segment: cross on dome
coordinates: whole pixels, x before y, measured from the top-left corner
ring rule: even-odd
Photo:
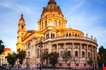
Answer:
[[[55,4],[56,4],[56,1],[54,0],[49,0],[48,4],[52,4],[50,3]]]

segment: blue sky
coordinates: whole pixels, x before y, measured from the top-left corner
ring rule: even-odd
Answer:
[[[70,27],[78,29],[84,32],[90,34],[88,35],[92,35],[97,38],[98,44],[103,46],[106,47],[106,0],[56,0],[57,3],[60,7],[65,17],[68,21],[67,26]],[[13,51],[16,51],[16,41],[18,26],[18,21],[20,17],[21,13],[23,13],[25,18],[26,25],[28,30],[33,29],[37,29],[38,27],[37,23],[40,17],[43,7],[47,5],[48,0],[0,0],[0,39],[2,39],[3,40],[6,47],[10,47]]]

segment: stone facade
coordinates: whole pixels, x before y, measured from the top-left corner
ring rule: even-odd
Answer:
[[[97,60],[97,47],[98,45],[95,38],[93,36],[89,37],[88,35],[83,33],[82,31],[72,28],[67,28],[66,23],[67,25],[67,20],[65,19],[63,14],[60,8],[55,1],[56,0],[49,0],[48,4],[47,6],[43,8],[43,13],[42,11],[41,17],[38,23],[39,27],[39,30],[31,30],[27,31],[25,24],[24,16],[22,14],[19,22],[18,27],[19,27],[18,31],[17,42],[17,52],[20,48],[22,51],[22,49],[26,51],[27,55],[26,58],[26,62],[30,63],[31,64],[36,64],[40,63],[40,53],[45,51],[45,50],[49,53],[54,52],[58,52],[59,54],[59,63],[57,64],[62,64],[64,67],[65,65],[67,66],[64,62],[61,55],[63,54],[65,50],[69,51],[71,55],[71,57],[69,61],[67,62],[70,67],[88,67],[87,61],[91,59],[93,60],[93,64],[96,64]],[[39,47],[39,44],[42,40],[42,48]]]

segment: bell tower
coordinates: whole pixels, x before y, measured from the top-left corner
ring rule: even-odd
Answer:
[[[50,26],[55,27],[58,29],[62,29],[66,28],[66,26],[67,20],[65,19],[63,14],[60,8],[57,4],[55,0],[49,0],[48,5],[47,6],[43,8],[43,13],[42,11],[41,17],[38,24],[39,24],[39,30],[41,31],[45,29]]]
[[[22,13],[18,24],[18,29],[17,36],[18,34],[17,39],[17,45],[16,43],[17,47],[17,51],[20,50],[24,49],[23,48],[23,38],[26,32],[26,27],[24,17]]]

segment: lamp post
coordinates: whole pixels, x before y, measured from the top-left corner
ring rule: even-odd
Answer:
[[[41,40],[38,45],[39,45],[40,51],[40,70],[42,70],[42,63],[41,56],[42,52],[41,54],[42,50],[41,50],[43,46],[43,42]]]
[[[30,69],[29,62],[29,57],[27,55],[26,60],[26,67],[27,65],[26,69],[29,70]]]

